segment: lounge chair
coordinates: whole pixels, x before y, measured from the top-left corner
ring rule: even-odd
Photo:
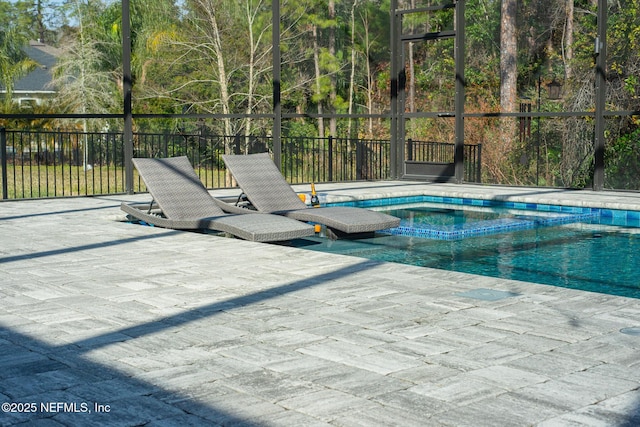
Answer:
[[[361,208],[349,207],[322,207],[314,208],[308,207],[298,196],[284,178],[272,160],[268,153],[245,155],[222,155],[223,159],[227,167],[231,172],[243,192],[257,211],[261,212],[278,214],[301,221],[323,224],[327,226],[330,237],[362,237],[362,235],[370,235],[377,231],[398,226],[401,220],[389,215]]]
[[[171,229],[190,230],[215,230],[225,232],[246,240],[263,242],[270,241],[282,241],[314,235],[314,228],[309,225],[275,215],[235,215],[226,213],[218,206],[225,203],[212,197],[199,179],[186,156],[162,159],[150,159],[136,158],[133,162],[153,199],[150,205],[145,210],[139,205],[122,203],[121,209],[134,218],[149,224]]]

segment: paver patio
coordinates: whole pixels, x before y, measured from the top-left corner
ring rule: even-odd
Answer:
[[[280,245],[256,243],[218,236],[160,229],[121,222],[120,201],[149,200],[147,195],[133,195],[1,202],[0,207],[0,401],[4,402],[0,425],[60,425],[169,426],[210,425],[265,426],[576,426],[640,426],[640,336],[620,332],[624,328],[640,327],[640,300],[534,284],[308,251]],[[319,190],[338,200],[363,197],[368,193],[384,195],[445,194],[598,205],[640,210],[640,194],[608,193],[396,182],[319,185]],[[492,302],[460,294],[480,289],[504,291],[514,294]],[[216,195],[237,195],[237,190],[219,190]]]

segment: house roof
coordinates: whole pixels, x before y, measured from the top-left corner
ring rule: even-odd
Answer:
[[[39,64],[33,71],[17,81],[14,86],[14,94],[25,93],[51,93],[55,92],[47,86],[52,81],[51,71],[52,67],[56,64],[56,60],[60,53],[59,49],[37,41],[31,41],[28,46],[24,48],[26,55]]]

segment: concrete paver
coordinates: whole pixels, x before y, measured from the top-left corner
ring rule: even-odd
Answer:
[[[0,403],[4,403],[0,425],[118,425],[356,426],[637,425],[640,421],[640,336],[623,334],[622,328],[640,327],[640,300],[315,252],[279,245],[254,243],[207,234],[174,231],[125,223],[119,205],[122,200],[149,200],[145,195],[1,202],[0,209]],[[399,182],[371,183],[323,184],[317,188],[334,200],[357,200],[374,194],[380,196],[425,194],[504,199],[640,210],[639,194]],[[492,302],[468,297],[479,290],[508,292],[510,296]],[[217,196],[237,196],[237,190],[216,190]]]

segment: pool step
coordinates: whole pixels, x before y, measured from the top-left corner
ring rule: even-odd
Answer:
[[[548,214],[542,215],[526,215],[489,220],[469,222],[461,224],[449,225],[412,224],[410,220],[403,220],[399,227],[383,230],[379,233],[443,240],[456,240],[474,236],[487,235],[534,228],[594,220],[598,218],[599,213],[563,214]]]

